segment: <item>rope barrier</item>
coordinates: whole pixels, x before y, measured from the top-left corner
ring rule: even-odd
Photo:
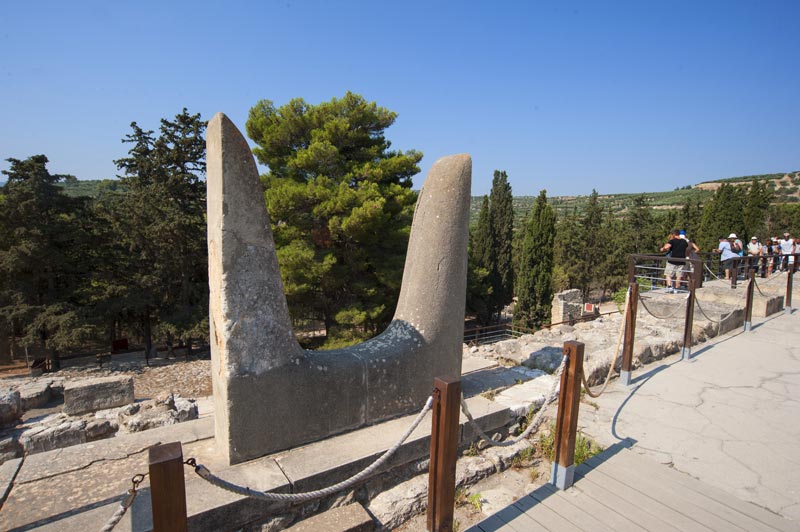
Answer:
[[[626,292],[625,311],[622,315],[622,319],[618,334],[617,342],[610,361],[609,368],[605,381],[600,391],[595,393],[590,388],[586,379],[585,371],[581,371],[581,379],[583,387],[587,395],[592,398],[599,398],[605,391],[610,381],[617,358],[620,351],[623,335],[625,329],[626,317],[629,311],[630,299],[630,286]]]
[[[132,479],[132,486],[126,493],[124,497],[120,502],[117,510],[99,532],[111,532],[115,526],[119,523],[122,518],[133,503],[138,493],[137,489],[146,476],[145,474],[137,474]]]
[[[704,267],[707,272],[713,277],[717,280],[721,280],[722,279],[715,274],[713,272],[709,267],[708,265],[704,263]]]
[[[733,309],[729,313],[722,317],[718,321],[713,319],[708,316],[700,304],[700,302],[696,300],[696,304],[698,309],[703,316],[709,321],[713,323],[720,324],[733,314],[735,312],[741,308],[738,307]],[[745,294],[746,297],[746,291]]]
[[[639,295],[639,300],[642,304],[643,308],[652,316],[657,319],[670,319],[676,316],[679,311],[683,310],[683,306],[677,306],[672,313],[666,316],[660,316],[652,312],[648,307],[644,299]],[[689,297],[689,294],[682,300],[686,301]]]
[[[544,403],[523,433],[509,440],[501,442],[491,439],[481,428],[474,419],[462,395],[461,400],[461,408],[468,420],[470,424],[482,440],[492,446],[507,447],[515,444],[527,438],[532,432],[541,422],[545,410],[545,406],[551,403],[557,398],[558,392],[558,386],[568,357],[564,355],[560,364],[557,370],[554,374],[554,381],[550,391],[550,395],[546,398]]]
[[[434,398],[431,396],[408,429],[402,436],[400,440],[369,466],[360,472],[340,482],[329,487],[309,492],[290,494],[285,494],[265,492],[234,484],[218,477],[212,473],[203,464],[198,464],[194,458],[187,459],[184,463],[189,466],[193,467],[196,474],[210,483],[222,489],[244,496],[275,502],[303,502],[333,494],[350,487],[372,474],[388,460],[400,447],[419,425],[427,413],[431,410]]]

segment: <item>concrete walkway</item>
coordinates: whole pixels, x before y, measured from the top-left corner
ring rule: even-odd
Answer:
[[[599,399],[585,398],[580,410],[579,429],[606,447],[628,440],[633,442],[632,450],[650,457],[745,501],[751,502],[798,523],[800,531],[800,371],[800,311],[790,315],[780,314],[755,320],[752,332],[732,333],[693,348],[692,359],[685,363],[674,355],[634,372],[632,385],[627,389],[614,382]]]

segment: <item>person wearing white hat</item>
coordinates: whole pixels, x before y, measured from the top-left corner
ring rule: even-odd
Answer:
[[[785,271],[790,267],[794,267],[794,258],[792,255],[796,250],[796,245],[794,239],[791,238],[790,232],[786,231],[784,234],[784,238],[779,240],[780,249],[783,256],[781,270]]]
[[[762,254],[762,247],[758,240],[758,236],[752,236],[750,241],[746,247],[747,256],[749,257],[749,270],[756,271],[758,270],[760,258]]]

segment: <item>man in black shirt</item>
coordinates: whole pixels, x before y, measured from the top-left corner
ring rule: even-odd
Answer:
[[[661,248],[660,252],[667,252],[670,258],[667,262],[665,270],[665,275],[667,288],[667,292],[672,293],[676,292],[679,286],[686,265],[683,261],[675,261],[670,259],[685,259],[688,246],[688,241],[679,237],[680,232],[676,229],[671,232],[669,236],[669,241]]]

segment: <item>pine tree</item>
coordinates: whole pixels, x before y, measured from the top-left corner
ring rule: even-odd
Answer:
[[[0,213],[0,313],[16,332],[23,336],[21,343],[29,346],[38,345],[46,350],[51,370],[59,369],[59,351],[78,345],[92,333],[92,327],[81,308],[81,293],[86,285],[88,265],[83,256],[89,244],[83,225],[88,218],[84,199],[68,198],[56,184],[67,179],[66,175],[50,174],[46,167],[48,160],[45,155],[36,155],[24,160],[9,158],[10,169],[2,172],[9,178],[3,189],[3,208]]]
[[[117,282],[122,275],[126,298],[116,305],[139,321],[147,352],[151,350],[154,325],[159,323],[168,342],[175,336],[184,337],[205,332],[208,306],[207,255],[205,232],[205,122],[185,109],[172,120],[162,119],[157,138],[152,131],[141,129],[135,121],[131,125],[132,131],[122,141],[132,145],[128,156],[114,162],[123,173],[119,178],[126,192],[115,201],[108,201],[110,219],[114,221],[117,233],[108,237],[118,239],[126,249],[126,264],[114,266]]]
[[[328,347],[342,346],[375,334],[384,328],[391,319],[399,291],[412,214],[416,198],[411,179],[418,171],[422,154],[416,151],[393,151],[383,132],[395,122],[396,114],[349,91],[343,98],[312,105],[298,98],[277,109],[270,100],[263,100],[251,109],[246,127],[248,135],[256,142],[255,155],[270,171],[261,177],[266,187],[265,197],[278,252],[278,259],[291,313],[295,320],[321,319],[325,325]]]
[[[520,237],[520,248],[519,269],[516,285],[517,302],[514,313],[514,324],[532,329],[549,322],[553,293],[552,278],[554,259],[554,247],[556,231],[556,218],[553,209],[547,202],[546,190],[542,190],[536,200],[527,218]]]
[[[495,261],[493,270],[490,270],[490,278],[492,283],[495,313],[499,314],[505,306],[512,302],[514,293],[514,274],[512,254],[513,242],[513,200],[512,191],[505,171],[494,170],[493,183],[489,198],[489,213],[492,235]]]

